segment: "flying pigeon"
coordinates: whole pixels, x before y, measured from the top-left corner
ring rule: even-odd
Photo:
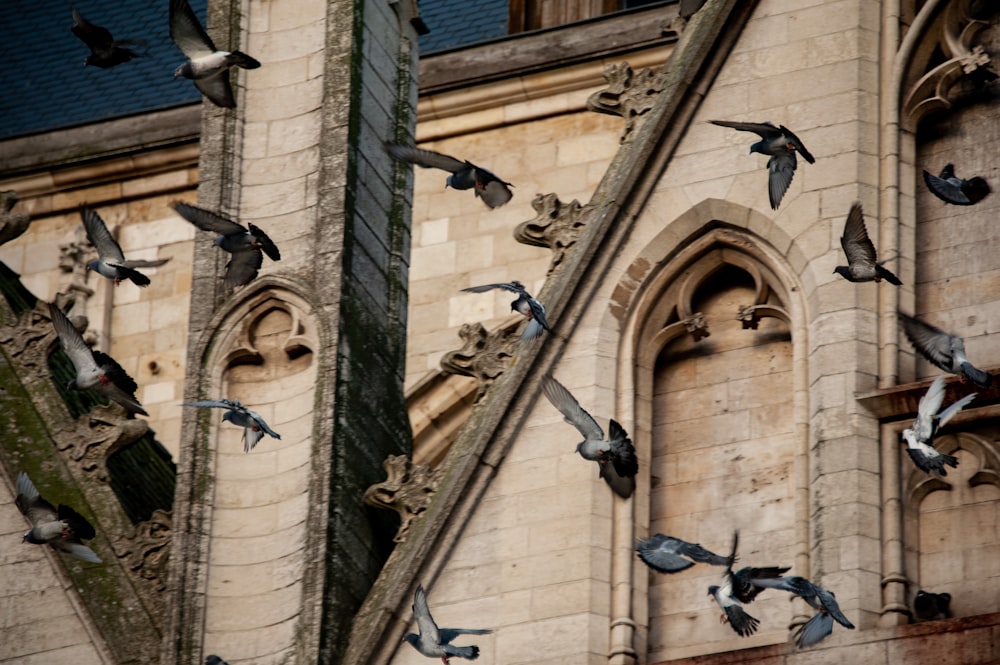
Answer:
[[[474,189],[475,196],[479,197],[491,209],[504,205],[514,196],[509,188],[514,185],[502,180],[489,170],[441,153],[393,143],[385,143],[384,147],[388,154],[395,159],[413,164],[425,168],[436,168],[450,172],[445,185],[460,190]]]
[[[954,172],[954,165],[950,163],[944,167],[939,176],[935,176],[927,171],[923,171],[924,180],[931,193],[944,202],[956,205],[972,205],[977,203],[987,196],[992,190],[983,178],[977,176],[967,180],[957,177]]]
[[[128,279],[138,286],[143,287],[150,285],[150,279],[135,269],[141,267],[156,267],[165,264],[169,259],[149,260],[125,260],[122,250],[109,231],[101,217],[89,206],[83,204],[79,210],[89,242],[96,248],[99,258],[88,263],[87,269],[92,270],[103,276],[114,280],[117,286],[123,279]]]
[[[697,544],[689,543],[680,539],[658,533],[647,539],[639,541],[635,548],[641,560],[651,568],[661,573],[674,573],[686,570],[698,563],[705,563],[718,566],[731,566],[732,562],[729,557],[717,555]]]
[[[263,437],[265,433],[276,439],[280,440],[280,436],[269,427],[261,415],[242,405],[239,400],[231,400],[223,398],[219,400],[205,400],[181,404],[187,406],[203,408],[222,408],[227,410],[222,419],[228,421],[237,426],[244,428],[243,436],[244,448],[245,453],[249,453]]]
[[[578,402],[567,389],[550,375],[546,375],[542,382],[542,391],[555,408],[561,412],[566,422],[572,425],[584,436],[584,440],[577,445],[576,451],[585,459],[598,462],[601,475],[614,492],[623,498],[629,498],[635,490],[635,476],[638,471],[638,463],[635,450],[625,430],[614,419],[610,420],[609,429],[610,435],[606,438],[604,432],[591,415],[580,406]]]
[[[914,618],[918,621],[927,621],[951,618],[952,614],[950,608],[951,595],[947,593],[932,593],[922,590],[918,590],[913,602],[914,606]]]
[[[205,665],[228,665],[228,663],[216,655],[212,654],[207,656],[205,660]]]
[[[127,62],[141,55],[128,47],[141,46],[143,42],[129,39],[116,41],[108,30],[100,26],[91,23],[81,16],[75,8],[71,8],[73,23],[71,30],[90,50],[91,54],[84,59],[85,66],[93,66],[105,69]]]
[[[772,210],[777,210],[783,197],[792,181],[797,165],[796,151],[798,151],[807,162],[814,164],[815,160],[795,134],[784,126],[776,127],[770,122],[759,123],[712,120],[712,124],[742,131],[754,132],[760,136],[761,140],[751,145],[750,154],[755,152],[769,156],[767,165],[769,173],[769,199]]]
[[[528,293],[523,284],[518,281],[513,282],[482,285],[462,289],[463,292],[482,293],[494,289],[501,289],[512,292],[518,295],[517,299],[511,302],[511,311],[518,312],[527,318],[529,322],[521,336],[522,341],[532,340],[540,336],[543,330],[552,332],[545,318],[545,307]]]
[[[49,313],[61,344],[76,369],[76,377],[68,383],[68,388],[75,390],[92,390],[117,403],[133,413],[148,415],[135,397],[135,393],[138,388],[137,384],[115,360],[103,352],[94,350],[87,346],[82,336],[65,315],[56,305],[49,303]]]
[[[737,591],[746,597],[746,588],[750,581],[749,577],[737,578],[732,569],[732,563],[737,559],[738,539],[738,532],[734,532],[733,544],[730,556],[727,559],[727,566],[724,575],[724,582],[721,586],[713,585],[708,587],[708,595],[712,596],[724,613],[722,620],[730,625],[740,636],[745,637],[753,634],[759,625],[759,620],[749,614],[744,610],[742,601],[736,596]],[[748,571],[744,569],[740,572]]]
[[[80,539],[93,539],[96,535],[95,529],[84,517],[68,506],[60,504],[58,510],[42,497],[26,473],[22,471],[18,475],[16,482],[17,495],[14,502],[21,513],[27,517],[32,528],[23,535],[22,542],[41,545],[47,543],[54,549],[70,554],[80,559],[95,563],[103,563],[94,551],[82,543]]]
[[[899,317],[904,333],[915,349],[930,362],[944,371],[964,376],[983,388],[989,387],[991,383],[991,375],[987,372],[974,367],[965,355],[964,342],[962,338],[948,333],[932,325],[923,322],[913,317],[900,313]]]
[[[197,227],[205,231],[219,234],[213,243],[233,256],[227,264],[224,282],[227,288],[247,284],[256,277],[263,263],[263,253],[276,262],[281,259],[279,249],[264,232],[253,224],[249,223],[249,230],[240,224],[222,215],[175,200],[171,205],[178,214]]]
[[[798,629],[795,636],[797,646],[804,648],[816,644],[832,632],[831,618],[850,630],[856,628],[844,615],[840,609],[833,592],[827,590],[799,576],[755,580],[755,584],[762,587],[786,591],[800,597],[819,613]]]
[[[946,476],[945,464],[955,468],[959,461],[953,456],[942,453],[933,447],[933,440],[939,428],[943,426],[976,397],[976,392],[967,395],[942,411],[940,411],[945,394],[945,376],[938,376],[919,401],[917,417],[911,427],[903,430],[902,436],[907,444],[907,452],[918,468],[928,473],[935,470]]]
[[[449,643],[460,635],[483,635],[492,633],[492,630],[484,629],[438,628],[430,612],[427,602],[426,594],[422,586],[418,586],[414,596],[413,611],[413,616],[418,626],[419,634],[407,633],[403,639],[425,656],[435,658],[441,658],[444,665],[448,665],[450,657],[458,657],[474,661],[479,655],[479,647],[474,645],[466,646],[455,646]]]
[[[854,202],[849,212],[841,239],[841,245],[847,257],[848,266],[837,266],[834,272],[839,274],[849,281],[854,282],[865,282],[872,281],[879,282],[883,279],[894,285],[902,285],[901,281],[891,272],[882,266],[884,262],[877,261],[876,250],[867,233],[861,203]]]
[[[262,65],[259,61],[240,51],[219,51],[203,28],[187,0],[170,0],[169,11],[170,34],[173,41],[186,57],[187,61],[175,70],[174,77],[181,76],[192,80],[201,93],[217,106],[233,109],[236,105],[229,77],[229,69],[236,66],[245,69],[256,69]]]

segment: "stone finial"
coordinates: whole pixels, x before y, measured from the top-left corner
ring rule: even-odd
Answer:
[[[562,261],[566,252],[577,240],[582,230],[586,225],[586,214],[591,206],[583,206],[576,199],[568,204],[562,203],[555,193],[537,195],[531,203],[537,214],[534,219],[522,223],[514,230],[514,237],[519,242],[530,245],[550,248],[554,254],[548,270],[549,275]]]
[[[625,127],[619,141],[624,143],[637,125],[638,119],[652,108],[664,85],[665,75],[663,71],[655,72],[649,68],[645,68],[638,73],[634,72],[627,62],[619,65],[610,65],[605,68],[604,75],[609,85],[605,90],[594,93],[587,100],[587,108],[596,112],[620,116],[625,119]]]
[[[24,213],[12,213],[11,211],[19,200],[16,192],[10,190],[0,191],[0,246],[22,235],[27,229],[30,223],[30,216]]]
[[[481,323],[463,325],[458,333],[464,343],[461,349],[447,353],[440,362],[442,369],[447,373],[458,374],[473,377],[479,382],[479,388],[475,402],[480,401],[494,381],[509,367],[520,339],[514,333],[515,326],[509,326],[489,333]]]
[[[402,521],[393,542],[401,543],[405,541],[412,522],[428,508],[437,489],[438,473],[435,469],[413,463],[404,455],[390,455],[383,461],[383,467],[387,474],[387,480],[368,487],[363,496],[364,503],[375,507],[393,510],[399,514]]]

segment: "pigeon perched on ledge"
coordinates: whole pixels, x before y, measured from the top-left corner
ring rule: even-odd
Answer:
[[[957,401],[941,412],[941,408],[945,394],[945,377],[939,375],[920,399],[918,407],[918,414],[911,427],[903,430],[901,435],[907,446],[907,452],[917,467],[928,473],[936,470],[942,475],[947,475],[945,464],[955,468],[959,464],[956,457],[939,452],[933,445],[933,440],[939,428],[942,427],[975,398],[978,394],[972,393]]]
[[[922,590],[918,590],[913,602],[914,610],[914,619],[921,621],[941,620],[951,618],[952,614],[950,608],[951,595],[948,593],[932,593]]]
[[[923,170],[923,177],[929,191],[943,201],[950,204],[967,206],[976,204],[988,195],[992,190],[983,178],[977,176],[967,180],[957,177],[954,172],[954,165],[950,163],[944,167],[939,176],[935,176],[927,171]]]
[[[901,281],[878,261],[876,250],[867,232],[861,204],[855,201],[849,212],[841,239],[841,244],[848,261],[848,266],[837,266],[833,272],[852,282],[886,281],[897,286],[902,285]]]
[[[900,312],[899,319],[904,332],[916,351],[922,355],[931,363],[944,371],[966,377],[982,388],[988,388],[991,383],[991,374],[973,366],[965,354],[964,340],[960,337],[947,333],[941,329]]]
[[[205,400],[180,404],[184,406],[203,408],[222,408],[227,410],[222,419],[244,429],[242,439],[244,443],[244,452],[249,453],[266,434],[280,440],[281,436],[271,429],[261,415],[242,405],[240,401],[222,398],[218,400]]]
[[[86,344],[82,336],[65,315],[56,305],[49,303],[49,311],[52,322],[63,348],[73,364],[76,371],[76,377],[70,381],[68,387],[73,390],[92,390],[117,403],[133,413],[148,415],[136,398],[137,384],[117,362],[107,354],[93,350]]]
[[[548,400],[564,416],[564,420],[575,427],[585,438],[577,446],[576,450],[585,459],[597,462],[600,469],[600,475],[608,484],[614,492],[623,498],[629,498],[635,490],[635,476],[638,471],[638,463],[635,450],[627,433],[614,419],[610,420],[609,433],[607,437],[594,418],[584,410],[570,392],[550,375],[546,375],[542,382],[542,390]]]
[[[94,563],[102,563],[101,559],[87,546],[82,543],[81,539],[93,539],[96,535],[95,529],[84,517],[68,506],[60,504],[58,510],[42,497],[26,473],[20,472],[16,480],[17,495],[14,501],[19,510],[31,522],[31,529],[23,535],[22,542],[33,544],[48,544],[54,549],[70,554],[80,559]]]
[[[419,634],[408,633],[402,638],[423,655],[434,658],[441,658],[444,665],[448,665],[450,657],[458,657],[474,661],[479,655],[479,647],[475,645],[463,646],[456,646],[449,643],[460,635],[483,635],[493,633],[490,629],[438,628],[430,612],[427,601],[426,594],[422,586],[418,586],[415,594],[413,606],[413,617],[418,626]]]
[[[769,122],[760,123],[711,120],[711,124],[743,131],[755,132],[762,139],[750,146],[750,153],[758,153],[770,156],[767,165],[769,174],[768,189],[771,208],[777,210],[781,201],[792,181],[797,165],[796,152],[800,153],[807,162],[814,163],[814,158],[794,133],[784,126],[777,127]]]
[[[88,262],[87,269],[113,280],[117,286],[122,280],[128,279],[138,286],[143,287],[150,285],[150,279],[135,268],[157,267],[166,263],[170,259],[146,260],[126,260],[120,246],[111,234],[102,218],[91,208],[85,204],[79,209],[88,240],[98,252],[98,259]]]
[[[519,313],[528,318],[528,323],[521,336],[522,341],[530,341],[541,335],[543,330],[552,332],[546,320],[545,313],[545,307],[537,300],[528,293],[523,284],[516,280],[509,283],[500,283],[475,286],[462,289],[463,292],[481,293],[496,289],[501,289],[517,294],[518,298],[511,302],[511,311]]]
[[[85,20],[75,8],[71,8],[73,23],[71,30],[88,48],[91,53],[84,60],[85,66],[92,66],[105,69],[124,63],[142,55],[128,47],[142,46],[145,42],[129,39],[115,40],[109,30]]]
[[[400,161],[411,163],[424,168],[436,168],[452,173],[447,179],[446,185],[459,190],[473,189],[476,197],[481,198],[486,205],[492,209],[504,205],[512,198],[511,183],[504,181],[488,170],[444,154],[415,147],[387,142],[383,146],[390,156]]]
[[[637,543],[635,548],[640,559],[651,568],[661,573],[674,573],[684,571],[698,563],[705,563],[718,566],[731,566],[732,562],[729,557],[718,555],[704,548],[699,544],[689,543],[680,539],[658,533],[645,540],[641,540]]]

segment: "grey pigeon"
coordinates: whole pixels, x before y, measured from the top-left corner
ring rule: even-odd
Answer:
[[[928,473],[937,469],[943,476],[947,474],[945,464],[955,468],[959,461],[953,456],[942,453],[933,447],[933,440],[939,428],[943,426],[976,397],[976,392],[967,395],[942,411],[941,408],[945,394],[945,377],[939,376],[932,383],[918,404],[918,414],[911,427],[903,430],[902,437],[907,444],[907,452],[917,467]]]
[[[729,557],[717,555],[697,544],[689,543],[680,539],[657,533],[649,538],[638,542],[635,548],[641,560],[651,568],[661,573],[674,573],[682,571],[694,566],[696,562],[719,566],[731,566],[732,562]]]
[[[931,193],[944,202],[956,205],[974,205],[987,196],[992,190],[983,178],[977,176],[967,180],[957,177],[954,172],[954,165],[950,163],[944,167],[939,176],[935,176],[927,171],[923,171],[924,180]]]
[[[922,590],[918,590],[914,599],[914,618],[918,621],[924,621],[939,620],[951,618],[952,614],[950,608],[951,595],[947,593],[932,593]]]
[[[742,601],[736,595],[738,589],[742,595],[746,595],[744,587],[749,583],[750,577],[737,578],[732,569],[732,563],[737,559],[738,539],[738,532],[734,532],[733,544],[731,553],[727,560],[727,565],[723,585],[713,585],[708,587],[708,593],[723,611],[723,621],[729,624],[738,635],[745,637],[753,634],[759,625],[759,620],[749,614],[744,610]]]
[[[910,316],[900,313],[900,321],[904,332],[916,351],[922,355],[930,362],[944,371],[967,377],[983,389],[991,385],[991,375],[987,372],[974,367],[966,356],[963,339]]]
[[[511,302],[511,311],[517,312],[528,318],[528,324],[520,337],[525,341],[530,341],[541,335],[543,330],[552,332],[545,318],[545,307],[528,293],[523,284],[516,280],[509,283],[501,283],[481,285],[462,289],[463,292],[482,293],[494,289],[501,289],[517,294],[518,298]]]
[[[438,628],[430,612],[427,602],[426,594],[422,586],[418,586],[414,596],[413,611],[413,616],[418,626],[419,634],[407,633],[403,639],[425,656],[435,658],[441,658],[442,662],[448,665],[450,657],[458,657],[474,661],[479,655],[479,647],[474,645],[466,646],[455,646],[449,643],[460,635],[483,635],[492,633],[492,630],[484,629]]]
[[[99,259],[88,262],[87,269],[92,270],[103,276],[114,280],[116,285],[126,278],[138,286],[143,287],[150,285],[150,279],[134,268],[143,267],[156,267],[164,264],[170,259],[150,260],[126,260],[120,246],[112,236],[101,217],[91,208],[83,204],[79,210],[88,239],[98,252]]]
[[[180,76],[191,80],[203,95],[216,105],[225,108],[232,108],[236,105],[229,77],[229,69],[236,66],[245,69],[256,69],[262,65],[259,61],[240,51],[227,52],[218,50],[202,26],[187,0],[170,0],[169,10],[170,37],[188,60],[174,71],[174,77]]]
[[[117,403],[133,413],[148,415],[135,397],[135,393],[138,388],[137,384],[115,360],[106,354],[89,348],[80,333],[57,306],[49,303],[49,313],[62,346],[75,367],[76,377],[70,381],[68,387],[74,390],[92,390]]]
[[[84,61],[85,66],[93,66],[106,69],[129,61],[141,55],[129,47],[143,45],[142,41],[129,39],[116,41],[107,29],[89,22],[79,14],[75,8],[71,8],[73,23],[71,30],[91,51]]]
[[[26,516],[32,527],[23,535],[22,542],[34,544],[49,544],[52,548],[72,555],[80,559],[95,563],[102,563],[101,559],[88,547],[82,543],[80,539],[93,539],[96,535],[95,529],[86,519],[70,507],[60,504],[58,510],[42,497],[26,473],[21,471],[16,480],[17,495],[14,502],[21,513]]]
[[[228,665],[228,663],[216,655],[212,654],[207,656],[205,660],[205,665]]]
[[[453,174],[447,177],[446,185],[459,190],[473,189],[476,196],[482,199],[485,204],[492,209],[504,205],[512,198],[511,183],[502,180],[489,170],[441,153],[393,143],[385,143],[384,147],[388,154],[395,159],[413,164],[425,168],[435,168],[447,171]]]
[[[600,469],[600,475],[608,484],[614,492],[623,498],[629,498],[635,490],[635,476],[638,471],[638,463],[634,447],[625,430],[613,418],[609,424],[609,436],[606,437],[602,429],[591,415],[584,410],[568,390],[550,375],[546,375],[542,381],[542,391],[554,407],[561,412],[566,422],[572,425],[584,436],[584,440],[577,445],[576,451],[585,459],[597,462]]]
[[[876,250],[867,232],[861,204],[855,201],[849,212],[841,239],[841,244],[848,261],[848,266],[837,266],[834,272],[853,282],[867,282],[872,281],[879,282],[883,279],[894,285],[902,285],[901,281],[878,261]]]
[[[248,224],[249,229],[223,215],[175,200],[171,205],[178,214],[201,230],[218,234],[213,244],[232,255],[227,265],[224,283],[228,288],[247,284],[256,277],[263,263],[263,253],[276,262],[280,260],[280,252],[271,239],[260,229],[252,223]]]
[[[772,209],[777,210],[783,197],[791,183],[797,166],[796,151],[808,162],[813,164],[815,160],[795,134],[784,126],[777,127],[769,122],[758,123],[712,120],[712,124],[742,131],[754,132],[760,136],[761,140],[751,145],[750,154],[755,152],[769,156],[767,165],[769,173],[769,200]]]
[[[243,436],[244,448],[245,453],[249,453],[266,434],[280,440],[280,435],[273,431],[259,414],[242,405],[240,401],[222,398],[218,400],[205,400],[181,404],[187,406],[203,408],[221,408],[227,410],[222,419],[228,421],[237,426],[244,428]]]
[[[832,632],[832,622],[829,617],[849,629],[856,628],[840,610],[834,593],[799,576],[757,580],[756,584],[763,587],[786,591],[800,597],[819,612],[811,620],[799,628],[795,636],[797,646],[804,648],[816,644]],[[819,619],[823,615],[829,615],[824,619]]]

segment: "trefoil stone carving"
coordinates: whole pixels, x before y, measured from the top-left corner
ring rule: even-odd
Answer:
[[[568,204],[563,204],[555,193],[538,194],[531,203],[537,214],[534,219],[522,223],[514,230],[514,236],[517,241],[528,245],[551,248],[553,255],[547,274],[551,274],[563,260],[568,249],[575,244],[587,222],[586,216],[592,206],[583,206],[575,199]]]
[[[663,71],[654,71],[648,67],[636,73],[627,62],[619,65],[608,65],[603,74],[609,85],[605,90],[594,93],[587,99],[587,107],[592,111],[621,116],[625,121],[625,127],[619,141],[624,143],[637,126],[638,120],[652,108],[665,83],[666,75]]]

